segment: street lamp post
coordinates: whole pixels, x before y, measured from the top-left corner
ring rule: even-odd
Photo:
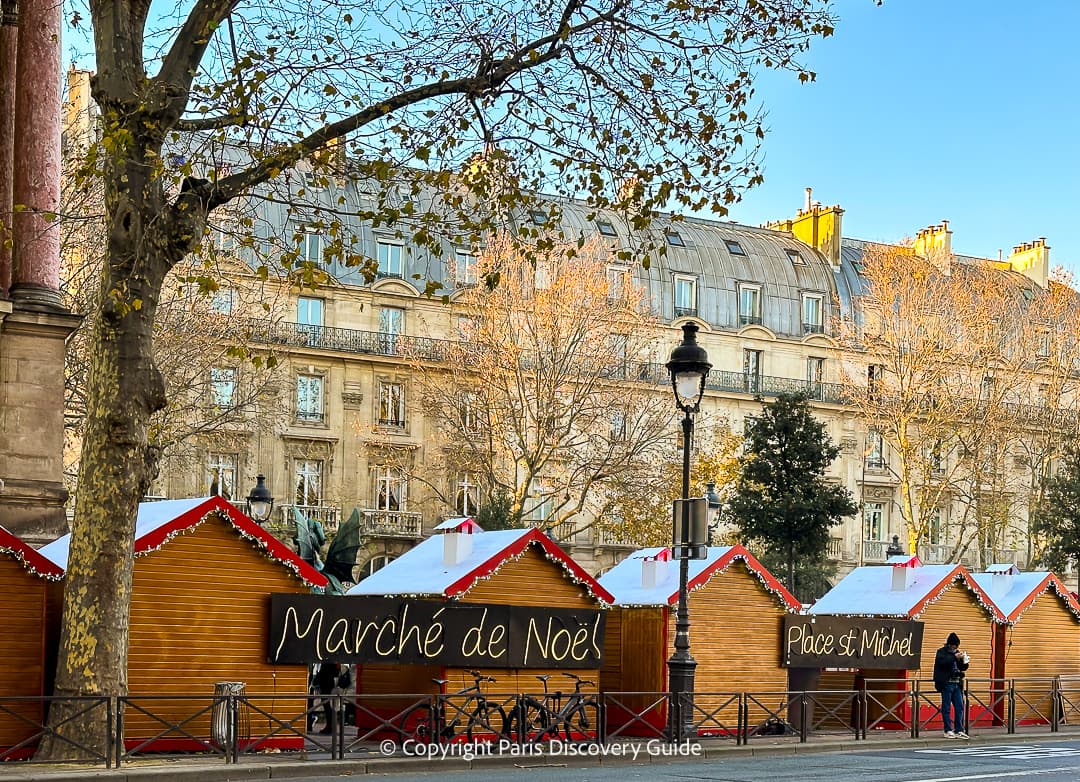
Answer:
[[[674,740],[681,741],[693,723],[693,697],[696,662],[690,653],[688,598],[687,594],[689,559],[705,557],[706,524],[691,524],[690,479],[690,453],[695,414],[699,409],[708,373],[711,368],[707,353],[696,341],[697,324],[687,323],[683,325],[683,340],[672,352],[666,366],[670,374],[677,407],[682,411],[683,461],[681,502],[676,502],[673,523],[674,551],[679,560],[679,588],[673,653],[668,662],[669,686],[673,701],[669,716],[669,733]]]
[[[269,518],[273,509],[274,499],[265,483],[265,476],[259,473],[256,478],[256,485],[251,490],[246,500],[246,512],[253,520],[260,524],[265,523]]]
[[[715,489],[716,483],[711,481],[706,484],[705,498],[707,502],[708,512],[708,545],[714,545],[713,534],[715,529],[719,524],[722,501]]]

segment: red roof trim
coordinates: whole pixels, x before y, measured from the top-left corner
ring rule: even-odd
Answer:
[[[1080,619],[1080,603],[1073,594],[1054,572],[1048,572],[1046,576],[1006,618],[1011,623],[1016,622],[1022,613],[1028,609],[1043,592],[1048,591],[1051,586],[1072,613]]]
[[[600,601],[609,604],[614,604],[615,598],[564,551],[546,535],[534,528],[454,582],[445,588],[444,594],[448,597],[457,597],[466,593],[479,579],[491,575],[507,560],[523,553],[529,545],[536,544],[569,571],[571,575],[581,581],[588,591]]]
[[[0,526],[0,552],[10,552],[30,574],[52,580],[60,580],[64,574],[63,569],[43,556],[17,536]]]
[[[744,561],[748,569],[764,583],[767,587],[776,592],[787,609],[794,612],[799,612],[802,608],[801,602],[783,586],[781,582],[741,544],[735,544],[712,564],[699,574],[688,582],[687,587],[688,591],[702,587],[717,573],[725,570],[735,561],[740,559]],[[676,604],[678,597],[678,590],[668,600],[669,605]]]
[[[981,602],[985,605],[993,620],[999,623],[1004,623],[1008,621],[986,591],[971,577],[969,572],[961,565],[956,565],[927,595],[908,611],[908,617],[915,617],[922,613],[931,600],[937,597],[955,580],[959,578],[967,587],[971,591],[981,597]]]
[[[133,552],[137,555],[155,550],[177,534],[197,526],[210,514],[215,511],[244,537],[251,539],[274,559],[292,569],[300,578],[311,586],[324,587],[328,584],[328,579],[299,557],[290,549],[230,503],[217,496],[210,498],[135,540]]]

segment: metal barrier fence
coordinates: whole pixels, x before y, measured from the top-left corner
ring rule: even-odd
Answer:
[[[49,738],[71,749],[72,759],[113,767],[140,757],[196,753],[233,763],[272,751],[276,756],[312,760],[393,754],[409,754],[408,745],[475,743],[527,746],[552,742],[607,744],[641,741],[674,741],[670,725],[684,726],[684,736],[746,744],[764,739],[804,742],[829,736],[848,736],[860,740],[885,732],[918,738],[923,732],[941,729],[940,698],[927,679],[866,679],[860,689],[716,693],[698,692],[677,698],[665,692],[388,694],[354,696],[297,694],[131,695],[116,698],[0,697],[0,736],[0,760],[32,761],[37,744]],[[1058,732],[1063,725],[1080,725],[1080,678],[971,679],[965,682],[965,726],[969,735],[992,730],[1011,734],[1024,727]],[[63,726],[47,726],[50,707],[61,700],[72,707],[68,722],[87,716],[104,721],[112,746],[103,753],[64,733]],[[330,722],[315,732],[317,718]]]

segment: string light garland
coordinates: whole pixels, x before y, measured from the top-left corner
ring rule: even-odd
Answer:
[[[1014,612],[1013,618],[1009,620],[1009,624],[1015,625],[1028,610],[1033,607],[1038,598],[1052,589],[1063,602],[1070,613],[1080,621],[1080,613],[1075,600],[1071,598],[1071,593],[1052,572],[1049,577],[1042,582],[1042,588],[1032,592]]]
[[[25,551],[13,547],[5,546],[0,546],[0,554],[11,554],[29,574],[51,581],[60,581],[63,577],[63,571],[48,560],[43,559],[45,563],[49,566],[47,570],[36,567],[34,563],[30,561],[31,557],[27,556]]]

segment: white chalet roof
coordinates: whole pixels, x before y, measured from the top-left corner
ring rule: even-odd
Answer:
[[[912,569],[912,583],[903,590],[892,590],[894,566],[867,566],[857,567],[807,610],[812,614],[823,614],[898,617],[914,618],[921,614],[930,600],[938,596],[955,580],[959,580],[970,590],[974,592],[980,603],[986,603],[988,599],[981,587],[970,579],[971,574],[959,564],[923,565]],[[993,608],[987,608],[994,615]]]

